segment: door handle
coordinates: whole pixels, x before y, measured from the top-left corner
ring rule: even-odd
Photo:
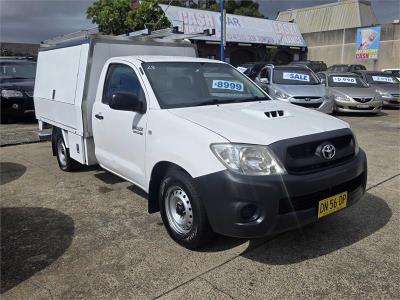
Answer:
[[[100,120],[103,120],[105,118],[100,114],[102,113],[97,113],[99,114],[95,114],[95,117]]]

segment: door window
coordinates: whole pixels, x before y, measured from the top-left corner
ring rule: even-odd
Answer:
[[[134,70],[130,67],[126,65],[120,64],[110,64],[106,77],[105,86],[104,86],[102,102],[105,104],[109,104],[109,102],[113,94],[120,92],[129,93],[134,95],[140,100],[144,102],[145,100],[144,93],[139,80]]]

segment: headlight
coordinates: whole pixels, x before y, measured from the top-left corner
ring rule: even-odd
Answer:
[[[336,95],[338,96],[334,96],[334,99],[337,101],[350,101],[350,97],[346,96],[340,96]]]
[[[285,93],[278,90],[275,90],[275,94],[277,98],[282,99],[284,99],[285,100],[290,98],[290,96]]]
[[[388,92],[382,90],[378,90],[376,91],[381,97],[386,98],[392,98],[392,95]]]
[[[22,92],[15,90],[2,90],[1,92],[1,96],[5,98],[18,98],[23,97],[23,96]]]
[[[212,151],[225,167],[234,172],[245,175],[268,175],[285,174],[286,171],[282,165],[267,146],[240,144],[233,144],[228,143],[224,144],[212,144],[210,147]]]

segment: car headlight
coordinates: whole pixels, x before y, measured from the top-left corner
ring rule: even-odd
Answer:
[[[338,95],[334,96],[334,99],[337,101],[350,101],[350,97],[346,96],[343,96]]]
[[[285,100],[289,99],[290,97],[289,95],[281,91],[277,90],[275,90],[275,94],[277,98]]]
[[[381,90],[379,90],[375,91],[379,94],[378,95],[384,98],[392,98],[392,96],[389,92]]]
[[[5,98],[19,98],[23,97],[23,96],[22,92],[15,90],[1,90],[1,96]]]
[[[222,144],[212,144],[210,147],[212,151],[225,167],[234,172],[244,175],[270,175],[285,174],[286,170],[272,152],[267,146],[242,144],[237,144],[226,143]]]

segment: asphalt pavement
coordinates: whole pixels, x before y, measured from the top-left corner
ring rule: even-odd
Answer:
[[[352,207],[328,217],[306,228],[259,240],[247,240],[219,237],[213,245],[200,251],[190,251],[174,243],[167,234],[158,214],[148,215],[145,195],[131,184],[97,167],[85,168],[75,173],[65,173],[58,169],[56,160],[51,154],[51,146],[49,142],[0,147],[1,203],[1,299],[134,299],[151,298],[174,299],[266,299],[338,298],[354,299],[367,298],[398,299],[400,294],[399,195],[400,185],[400,110],[388,110],[377,116],[339,116],[352,125],[360,145],[367,152],[369,172],[368,190],[364,198]]]

